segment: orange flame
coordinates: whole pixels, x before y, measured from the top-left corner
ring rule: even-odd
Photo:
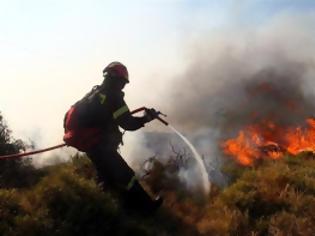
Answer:
[[[222,143],[222,147],[225,154],[234,158],[242,165],[251,165],[256,161],[264,158],[275,159],[279,159],[283,157],[285,153],[293,154],[297,154],[302,151],[315,151],[315,118],[310,118],[306,120],[307,126],[303,127],[282,127],[270,121],[265,121],[258,124],[252,125],[246,127],[238,133],[237,137],[227,140]]]

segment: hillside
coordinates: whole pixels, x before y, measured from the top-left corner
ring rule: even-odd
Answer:
[[[265,161],[256,167],[246,168],[231,163],[223,169],[230,178],[231,184],[223,190],[213,186],[211,196],[204,202],[198,202],[187,196],[171,191],[165,193],[165,202],[162,209],[154,215],[148,217],[135,214],[129,215],[124,212],[117,197],[110,191],[104,193],[95,181],[95,173],[88,159],[83,156],[75,156],[71,162],[57,165],[40,170],[34,170],[34,176],[32,185],[18,188],[1,188],[0,193],[0,235],[7,235],[315,235],[315,156],[311,153],[304,153],[297,156],[287,156],[283,160],[273,161]]]
[[[245,167],[228,158],[221,172],[230,180],[225,189],[212,185],[210,197],[202,198],[196,193],[189,193],[180,190],[177,175],[180,166],[185,164],[185,159],[180,156],[175,161],[164,164],[157,160],[153,161],[153,169],[148,177],[141,182],[148,191],[154,194],[162,189],[165,200],[160,210],[153,215],[143,215],[136,213],[129,213],[124,210],[117,194],[105,188],[105,192],[96,182],[96,174],[89,159],[84,155],[74,155],[68,163],[63,163],[39,169],[33,168],[29,159],[5,160],[0,160],[0,235],[6,236],[59,235],[166,235],[267,235],[315,235],[315,154],[311,152],[304,152],[297,155],[286,155],[279,160],[261,159],[253,165]],[[14,140],[0,114],[0,155],[15,153],[23,150],[27,145],[20,140]]]

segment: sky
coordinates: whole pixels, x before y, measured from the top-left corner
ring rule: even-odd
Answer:
[[[185,52],[188,42],[203,34],[233,27],[255,27],[266,23],[276,15],[288,13],[301,14],[313,13],[315,9],[315,1],[311,0],[222,0],[218,1],[204,0],[135,0],[131,1],[75,0],[9,0],[0,0],[0,109],[15,137],[35,141],[38,147],[44,147],[62,142],[63,129],[62,124],[64,114],[71,105],[85,94],[95,85],[102,82],[102,69],[112,61],[121,61],[128,67],[131,82],[125,90],[127,102],[131,109],[145,105],[155,107],[162,110],[164,101],[159,102],[159,97],[163,97],[163,93],[173,76],[182,72],[189,61],[189,57]]]

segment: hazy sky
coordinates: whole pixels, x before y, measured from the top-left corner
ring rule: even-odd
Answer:
[[[285,12],[307,12],[315,10],[315,0],[222,0],[218,1],[184,0],[135,0],[131,1],[77,0],[0,0],[0,110],[4,115],[10,127],[14,132],[14,136],[37,141],[40,147],[61,143],[63,134],[62,123],[64,114],[70,105],[90,90],[92,86],[102,81],[101,72],[104,66],[114,60],[120,60],[128,66],[131,82],[126,90],[126,99],[132,109],[144,105],[155,105],[163,111],[163,103],[159,103],[156,98],[163,95],[163,88],[168,85],[168,79],[183,69],[188,59],[183,51],[187,41],[205,32],[238,25],[244,27],[263,24],[276,15]]]

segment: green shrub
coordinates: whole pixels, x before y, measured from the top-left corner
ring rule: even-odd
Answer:
[[[5,190],[4,189],[0,190],[0,235],[12,235],[12,234],[15,230],[17,226],[17,216],[25,214],[23,210],[20,206],[18,201],[19,197],[17,191],[13,189],[9,190]]]
[[[315,159],[309,153],[296,156],[288,156],[281,160],[276,161],[270,160],[265,160],[261,162],[259,166],[247,168],[236,165],[229,165],[226,173],[232,173],[231,184],[217,194],[211,194],[211,198],[205,205],[201,206],[193,202],[187,203],[187,201],[182,202],[175,199],[169,207],[173,213],[187,224],[196,227],[200,235],[315,235],[315,193],[314,189],[315,173]]]
[[[31,211],[35,211],[35,215],[39,214],[36,212],[45,212],[52,222],[46,225],[51,225],[52,235],[75,235],[79,234],[88,235],[101,235],[105,232],[111,232],[115,224],[115,220],[118,214],[118,206],[109,193],[104,194],[94,181],[88,180],[72,172],[69,166],[65,165],[59,169],[52,172],[39,183],[28,193],[27,198],[32,206]]]
[[[31,164],[31,160],[28,158],[24,158],[20,159],[4,159],[0,160],[0,188],[19,188],[28,187],[34,185],[40,179],[43,174],[41,170],[35,169]],[[8,127],[0,112],[0,156],[4,155],[8,155],[17,153],[32,145],[27,145],[21,140],[16,140],[11,136],[11,132]]]

